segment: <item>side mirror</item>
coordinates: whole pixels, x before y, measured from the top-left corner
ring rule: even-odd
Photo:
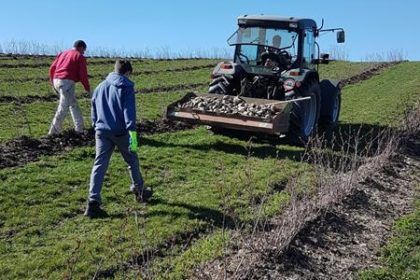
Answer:
[[[337,43],[344,43],[345,41],[345,31],[342,30],[342,31],[337,32]]]

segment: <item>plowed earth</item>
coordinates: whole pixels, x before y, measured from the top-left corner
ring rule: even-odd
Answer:
[[[82,134],[75,133],[74,131],[67,131],[59,135],[53,136],[47,136],[39,138],[32,138],[24,136],[5,143],[0,145],[0,168],[19,166],[21,166],[29,162],[36,161],[41,156],[53,155],[73,148],[90,145],[94,145],[94,133],[92,129]],[[142,134],[148,135],[152,134],[177,131],[191,128],[191,126],[183,123],[164,120],[158,120],[154,121],[144,120],[138,123],[138,131]]]
[[[413,211],[413,206],[416,195],[416,187],[420,182],[420,148],[418,137],[409,141],[402,152],[392,154],[373,174],[369,172],[370,176],[364,176],[352,186],[352,191],[340,201],[336,201],[304,225],[280,255],[268,252],[250,251],[247,246],[235,248],[235,252],[227,255],[227,260],[216,260],[197,269],[195,273],[195,279],[246,279],[357,279],[361,270],[380,267],[379,258],[382,248],[390,237],[392,225],[396,219]],[[264,243],[263,239],[252,239],[254,248],[258,242]],[[227,268],[223,268],[227,262]]]

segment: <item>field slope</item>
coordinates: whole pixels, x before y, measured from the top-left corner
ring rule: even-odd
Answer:
[[[89,146],[76,148],[15,168],[0,169],[0,278],[30,278],[39,279],[113,277],[122,279],[144,275],[157,279],[180,279],[188,277],[193,269],[201,263],[220,256],[231,231],[240,225],[246,228],[255,218],[276,216],[288,205],[291,193],[284,187],[291,178],[297,179],[302,192],[313,192],[312,180],[316,175],[311,165],[300,160],[304,149],[283,144],[273,145],[263,142],[251,142],[208,133],[206,128],[143,136],[139,156],[147,185],[155,189],[155,197],[149,205],[138,205],[128,191],[129,180],[125,165],[119,155],[114,154],[104,187],[104,207],[110,216],[99,220],[87,220],[81,215],[85,206],[90,171],[95,147]],[[403,109],[420,98],[420,63],[406,62],[385,69],[382,73],[367,80],[347,87],[343,91],[341,129],[355,129],[363,125],[374,127],[397,126],[404,115]],[[0,141],[4,142],[23,135],[39,137],[46,133],[57,102],[36,101],[23,103],[0,103]],[[135,78],[139,89],[200,83],[193,89],[201,91],[206,89],[210,69],[207,65],[215,61],[187,60],[137,64],[145,70],[164,69],[161,73],[149,73]],[[44,81],[47,62],[38,67],[28,66],[32,61],[19,61],[27,69],[0,67],[0,79],[25,78],[24,81],[1,83],[0,94],[21,97],[50,95],[49,86]],[[171,90],[137,95],[139,119],[159,119],[165,106],[183,95],[186,90]],[[373,64],[340,62],[321,69],[321,76],[345,79],[373,66]],[[92,64],[92,75],[106,75],[110,68],[110,64]],[[81,101],[84,117],[89,118],[89,100],[84,97]],[[174,75],[169,69],[188,68],[179,75]],[[268,201],[262,210],[255,205],[262,199]],[[99,83],[100,78],[95,78],[93,84]],[[204,68],[196,70],[197,65]]]

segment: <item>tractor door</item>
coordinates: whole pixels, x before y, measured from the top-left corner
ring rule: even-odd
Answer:
[[[303,41],[303,51],[302,68],[311,69],[315,69],[317,65],[313,64],[313,63],[315,56],[315,37],[314,30],[312,29],[305,29],[303,33],[304,38]]]

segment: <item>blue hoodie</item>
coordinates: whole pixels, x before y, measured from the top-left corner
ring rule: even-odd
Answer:
[[[134,88],[134,83],[124,76],[113,72],[108,75],[106,79],[96,87],[92,97],[92,109],[91,114],[93,126],[98,133],[110,133],[114,135],[122,135],[128,133],[126,132],[136,130],[136,114]]]

